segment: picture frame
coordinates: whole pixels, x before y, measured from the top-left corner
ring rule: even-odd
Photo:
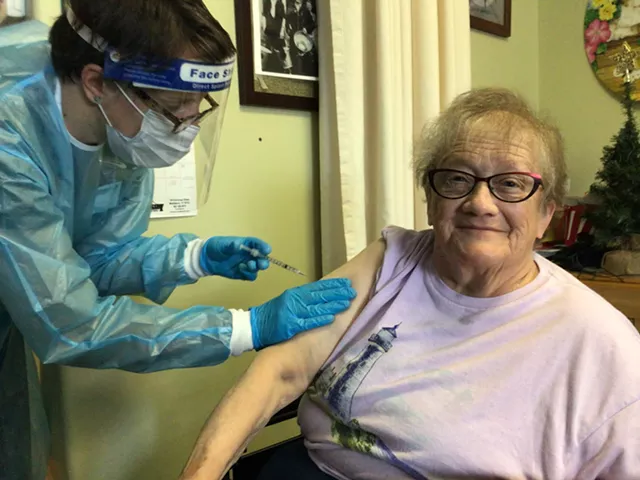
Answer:
[[[314,12],[316,0],[234,0],[236,25],[237,61],[240,104],[244,106],[256,106],[309,111],[317,111],[319,107],[317,69],[317,31]],[[282,25],[282,30],[274,32],[273,25]],[[305,28],[299,28],[301,22],[305,24]]]
[[[507,38],[511,36],[511,16],[512,0],[469,0],[471,28],[501,37]]]

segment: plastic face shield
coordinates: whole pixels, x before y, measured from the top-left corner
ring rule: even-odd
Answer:
[[[151,63],[147,58],[138,58],[121,60],[115,51],[107,50],[105,58],[104,77],[127,85],[145,105],[163,116],[173,124],[173,134],[177,134],[192,125],[199,127],[200,131],[194,146],[196,161],[196,176],[198,191],[198,205],[204,205],[209,197],[213,173],[231,81],[234,69],[234,59],[224,63],[213,65],[190,60],[176,59]]]
[[[146,106],[167,119],[173,126],[173,131],[169,134],[176,134],[193,125],[200,129],[193,147],[196,160],[196,179],[198,191],[198,205],[202,206],[208,201],[213,173],[229,92],[235,66],[235,57],[218,64],[208,64],[197,61],[184,59],[164,59],[152,60],[145,57],[123,58],[102,39],[85,26],[74,27],[79,35],[98,50],[105,52],[104,77],[129,88]],[[71,25],[78,25],[78,21],[70,8],[66,13]]]

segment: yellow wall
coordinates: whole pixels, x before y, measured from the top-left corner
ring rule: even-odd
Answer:
[[[591,70],[583,49],[583,21],[587,0],[513,0],[512,37],[507,40],[478,32],[472,32],[472,86],[501,85],[519,91],[554,120],[561,130],[565,139],[567,160],[571,182],[569,195],[582,195],[587,191],[601,162],[602,149],[622,125],[623,117],[618,101],[599,82]]]
[[[583,46],[583,22],[587,0],[513,0],[512,38],[506,40],[477,32],[472,32],[472,86],[500,85],[512,88],[524,94],[528,99],[556,122],[564,136],[570,180],[570,195],[582,195],[588,190],[601,163],[602,148],[610,143],[612,135],[617,133],[623,122],[623,117],[618,101],[598,82],[587,61]]]
[[[538,0],[512,0],[512,34],[508,39],[502,38],[482,32],[472,30],[471,39],[472,87],[500,86],[509,88],[519,92],[535,106],[539,105],[539,47]],[[558,3],[573,0],[562,0]]]
[[[38,20],[47,24],[51,24],[60,13],[61,9],[61,4],[60,0],[32,0],[32,14],[34,18]]]
[[[618,100],[601,85],[589,66],[583,47],[583,23],[587,0],[540,0],[540,39],[541,67],[540,74],[541,108],[547,111],[555,119],[565,138],[567,159],[571,181],[570,195],[581,195],[585,193],[594,179],[595,172],[600,168],[603,147],[609,144],[612,136],[621,128],[624,119]]]

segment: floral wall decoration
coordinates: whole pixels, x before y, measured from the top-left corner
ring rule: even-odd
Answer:
[[[632,97],[636,101],[640,99],[640,70],[636,70],[640,53],[640,0],[588,0],[586,8],[584,23],[584,43],[587,59],[597,77],[607,89],[616,94],[622,94],[624,89],[625,70],[629,70],[630,79],[634,87]]]

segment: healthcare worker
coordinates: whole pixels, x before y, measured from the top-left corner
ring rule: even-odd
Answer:
[[[256,238],[218,237],[199,239],[190,234],[144,238],[151,210],[154,169],[176,164],[192,147],[197,136],[215,139],[196,153],[213,158],[234,64],[235,51],[229,36],[199,0],[71,0],[67,12],[57,20],[48,35],[37,21],[0,29],[0,478],[44,480],[48,453],[48,434],[31,350],[45,363],[145,372],[219,364],[230,356],[281,342],[304,330],[331,323],[335,315],[348,307],[355,294],[346,279],[323,281],[288,290],[275,299],[247,311],[200,305],[181,311],[161,306],[177,285],[189,284],[208,274],[250,281],[270,263],[240,249],[241,244],[268,255],[270,246]],[[156,305],[137,304],[125,295],[140,294],[154,301]],[[238,178],[238,189],[250,188]]]

